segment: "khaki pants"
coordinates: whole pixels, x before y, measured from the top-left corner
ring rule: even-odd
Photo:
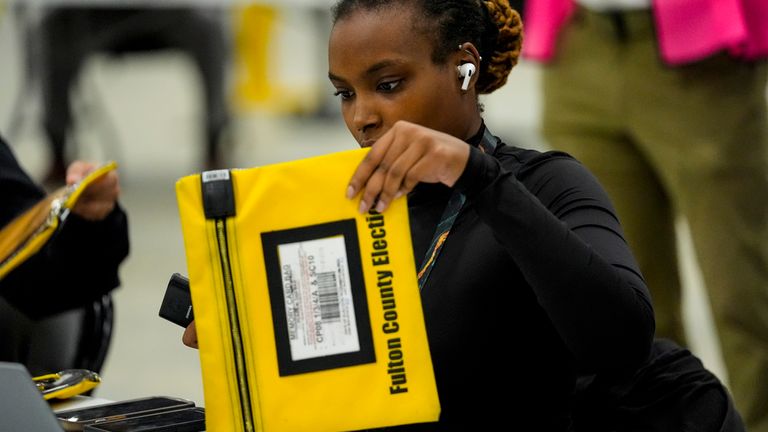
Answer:
[[[657,51],[651,14],[647,11],[618,14],[597,14],[580,9],[560,37],[559,54],[545,69],[543,131],[551,146],[573,154],[592,170],[610,194],[653,297],[657,320],[657,335],[684,343],[680,304],[680,286],[675,248],[674,215],[682,213],[689,223],[698,260],[710,298],[736,404],[752,432],[768,432],[768,121],[766,110],[766,63],[741,63],[721,54],[692,65],[672,67],[662,64]]]

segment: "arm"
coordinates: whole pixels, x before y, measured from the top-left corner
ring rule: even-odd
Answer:
[[[40,318],[59,312],[84,305],[119,286],[118,267],[128,253],[127,219],[124,212],[117,207],[102,221],[89,221],[75,214],[69,216],[61,229],[44,248],[9,274],[0,283],[0,293],[10,302],[32,318]]]
[[[94,185],[94,190],[83,196],[60,230],[43,249],[0,281],[0,293],[12,303],[29,315],[37,318],[85,304],[119,285],[117,268],[128,252],[127,220],[124,213],[115,202],[119,189],[116,175]],[[43,192],[31,181],[18,164],[5,143],[0,140],[0,197],[2,201],[0,223],[5,224],[43,197]],[[90,168],[84,164],[73,164],[68,181],[75,182]]]
[[[563,155],[553,158],[544,156],[530,160],[519,173],[505,170],[496,158],[484,154],[456,138],[418,125],[399,121],[377,141],[350,179],[347,197],[361,196],[360,212],[367,211],[375,201],[377,211],[384,211],[392,199],[411,190],[419,182],[441,183],[464,191],[480,216],[518,264],[544,310],[583,370],[619,373],[631,371],[645,359],[649,351],[654,329],[653,313],[648,292],[622,235],[621,229],[606,195],[595,179],[579,163]]]
[[[44,193],[29,177],[20,167],[7,144],[0,138],[0,226],[4,226],[20,213],[31,206],[44,197]]]
[[[591,371],[609,371],[619,373],[623,370],[631,370],[645,359],[649,351],[654,329],[653,313],[649,294],[632,255],[623,237],[621,228],[607,196],[595,178],[578,162],[564,155],[540,155],[523,164],[525,168],[516,173],[506,170],[498,160],[472,148],[466,169],[455,186],[464,191],[482,219],[493,229],[495,235],[517,263],[564,341],[581,366]]]

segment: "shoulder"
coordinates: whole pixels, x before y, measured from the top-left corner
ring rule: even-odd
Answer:
[[[588,170],[577,160],[567,153],[560,151],[549,151],[543,152],[503,144],[498,147],[494,153],[494,157],[498,159],[504,169],[514,174],[519,180],[524,182],[528,179],[544,176],[569,177],[574,175],[594,178]]]
[[[0,164],[5,168],[9,166],[13,166],[17,165],[16,160],[9,146],[2,136],[0,136]]]
[[[494,154],[504,169],[512,173],[528,190],[539,198],[548,208],[563,200],[588,199],[601,202],[611,208],[609,198],[597,179],[587,168],[576,159],[567,153],[559,151],[549,151],[543,152],[506,145],[501,145]]]
[[[0,136],[0,226],[3,226],[18,214],[45,196],[44,192],[39,188],[19,165],[7,143]]]

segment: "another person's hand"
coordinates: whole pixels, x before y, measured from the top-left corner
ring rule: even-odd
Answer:
[[[118,176],[116,171],[111,171],[89,186],[82,194],[72,210],[72,212],[88,220],[95,221],[102,220],[113,210],[120,191]],[[66,181],[68,185],[70,185],[78,182],[87,176],[97,165],[81,161],[75,161],[67,168]]]
[[[419,182],[434,183],[442,183],[450,187],[454,185],[465,169],[469,158],[470,147],[465,142],[453,136],[405,121],[398,121],[395,125],[377,140],[350,180],[347,192],[347,198],[352,198],[362,191],[362,197],[359,210],[365,214],[376,201],[375,211],[383,212],[393,200],[411,191]]]
[[[199,348],[198,343],[196,329],[195,321],[192,321],[186,328],[182,338],[182,342],[187,346],[197,349]]]

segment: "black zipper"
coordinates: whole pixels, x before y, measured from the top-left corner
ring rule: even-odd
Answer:
[[[247,432],[253,432],[255,427],[250,398],[250,388],[247,374],[245,352],[239,320],[239,316],[235,293],[235,286],[232,273],[227,234],[226,218],[216,218],[214,221],[218,252],[220,263],[230,329],[234,360],[234,368],[237,380],[238,396],[242,419],[243,430]]]

